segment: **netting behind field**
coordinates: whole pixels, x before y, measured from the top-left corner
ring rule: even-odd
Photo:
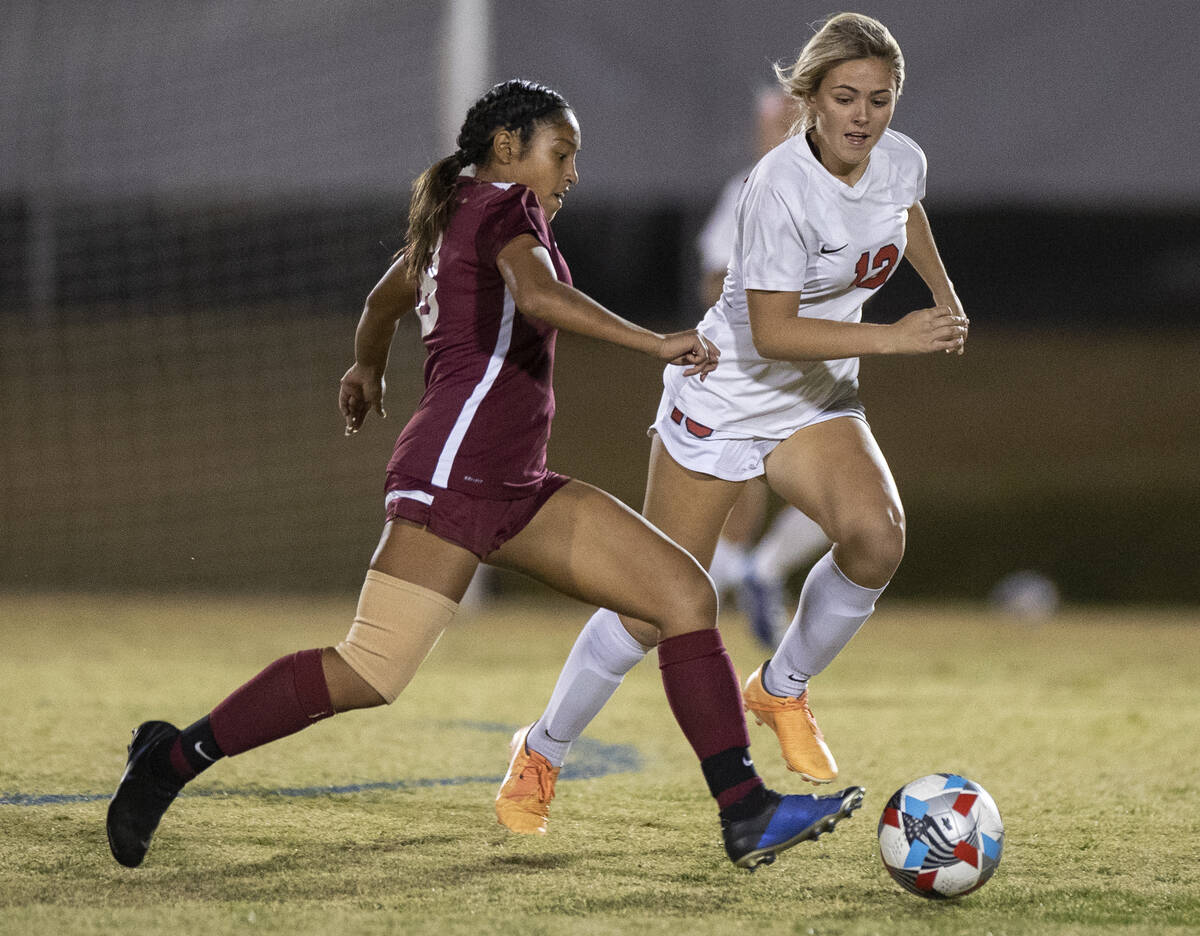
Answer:
[[[359,578],[380,521],[382,472],[393,439],[387,429],[344,440],[336,407],[336,381],[350,360],[353,317],[268,314],[233,313],[125,317],[50,328],[0,323],[0,377],[6,392],[0,416],[0,586],[46,588],[157,588],[181,585],[256,588],[335,588]],[[397,342],[397,372],[418,373],[402,363],[414,342]],[[415,386],[400,379],[393,390],[398,411]]]
[[[337,588],[358,583],[381,522],[382,468],[419,387],[421,349],[413,321],[402,326],[389,373],[391,421],[351,440],[341,437],[336,382],[351,361],[354,326],[364,298],[402,242],[409,181],[441,153],[437,121],[440,61],[436,48],[445,5],[359,1],[344,4],[215,2],[186,6],[139,2],[104,5],[11,0],[0,33],[0,430],[0,588]],[[579,248],[575,269],[631,316],[661,317],[675,313],[674,249],[680,241],[679,212],[628,214],[600,207],[574,227]]]
[[[358,579],[379,520],[380,470],[392,440],[387,432],[343,441],[336,409],[336,381],[352,358],[352,334],[362,300],[400,243],[409,179],[435,152],[436,68],[411,52],[437,31],[441,6],[363,1],[332,6],[306,3],[104,4],[11,0],[0,39],[0,124],[4,129],[0,183],[0,587],[340,587],[340,573]]]
[[[6,0],[0,45],[0,588],[143,589],[189,586],[278,590],[356,588],[380,523],[381,469],[418,389],[420,346],[411,321],[392,352],[390,422],[352,440],[343,439],[334,399],[363,299],[400,243],[409,180],[444,152],[437,138],[438,61],[433,49],[444,5],[363,0],[348,3],[94,3]],[[1200,601],[1196,420],[1200,397],[1194,312],[1200,291],[1191,257],[1200,241],[1200,216],[1187,207],[1161,215],[965,204],[950,212],[931,188],[939,245],[974,321],[969,353],[959,361],[865,361],[863,398],[909,509],[910,545],[891,594],[982,596],[1003,573],[1034,566],[1060,578],[1069,597]],[[609,175],[607,198],[571,204],[554,229],[579,286],[626,317],[665,330],[698,320],[692,238],[709,196],[690,172],[670,170],[688,189],[665,198],[661,152],[687,152],[685,127],[643,129],[661,105],[685,124],[687,104],[661,92],[659,46],[614,68],[584,32],[559,71],[540,76],[587,101],[590,160],[619,162],[642,135],[658,148],[631,176]],[[551,449],[554,468],[598,482],[637,507],[647,470],[645,429],[662,383],[648,359],[562,341],[558,369],[559,416]],[[516,56],[538,37],[523,26],[530,11],[511,3],[497,19],[497,47]],[[905,290],[902,271],[886,289],[887,320],[928,300],[922,288]],[[722,125],[705,99],[696,126]],[[1001,334],[1014,320],[1041,332]],[[1030,263],[1031,242],[1055,263]],[[1145,334],[1103,334],[1113,325]]]

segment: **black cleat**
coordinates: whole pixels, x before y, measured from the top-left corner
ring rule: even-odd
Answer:
[[[803,841],[814,840],[824,833],[833,831],[838,821],[848,817],[861,805],[865,791],[862,787],[854,786],[829,795],[784,795],[768,790],[769,801],[760,812],[747,818],[733,821],[722,819],[722,830],[726,852],[735,865],[754,871],[759,864],[771,864],[779,853]]]
[[[182,782],[157,775],[153,772],[148,755],[162,744],[170,744],[181,732],[168,722],[147,721],[135,729],[129,746],[126,769],[111,800],[107,813],[106,830],[111,852],[120,864],[133,868],[142,863],[160,819],[183,786]]]

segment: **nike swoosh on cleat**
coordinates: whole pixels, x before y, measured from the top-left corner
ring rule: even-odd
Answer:
[[[753,767],[753,762],[751,758],[747,756],[743,756],[742,761],[743,765],[749,767]]]
[[[844,249],[849,243],[836,247],[827,247],[823,246],[819,249],[821,254],[829,254],[838,252]]]
[[[202,748],[202,742],[198,741],[194,745],[194,750],[202,757],[211,762],[215,762],[215,758],[209,756]]]

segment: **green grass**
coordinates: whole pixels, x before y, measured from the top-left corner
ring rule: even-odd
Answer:
[[[576,763],[614,773],[560,782],[547,838],[510,837],[493,821],[491,798],[507,757],[507,732],[537,715],[587,609],[567,602],[507,603],[470,615],[447,634],[400,701],[391,709],[349,714],[215,767],[170,809],[143,868],[124,870],[109,857],[102,822],[131,726],[153,716],[186,724],[279,654],[338,640],[354,601],[188,597],[142,598],[0,596],[0,682],[7,701],[0,722],[0,933],[137,933],[673,934],[945,934],[1200,933],[1200,762],[1199,617],[1182,611],[1071,610],[1037,627],[972,607],[930,607],[888,602],[814,688],[814,706],[847,780],[868,787],[866,807],[830,837],[798,847],[755,875],[736,870],[723,857],[714,811],[693,756],[671,719],[653,663],[637,668],[592,728]],[[1000,806],[1008,832],[1002,865],[986,888],[960,901],[933,904],[904,894],[882,871],[875,848],[875,824],[888,794],[908,779],[937,770],[959,771],[986,785]],[[752,725],[753,752],[768,784],[797,792],[766,729]],[[736,614],[723,626],[734,662],[744,674],[762,660]],[[372,784],[364,791],[287,797],[278,790]],[[28,806],[34,796],[96,797]]]

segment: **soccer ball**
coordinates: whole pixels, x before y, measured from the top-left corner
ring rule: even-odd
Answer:
[[[1003,824],[994,800],[980,785],[958,774],[939,773],[925,776],[908,783],[895,792],[885,807],[878,826],[878,837],[882,861],[891,876],[909,892],[926,898],[941,899],[965,895],[981,887],[994,873],[1001,859],[1004,836]]]

